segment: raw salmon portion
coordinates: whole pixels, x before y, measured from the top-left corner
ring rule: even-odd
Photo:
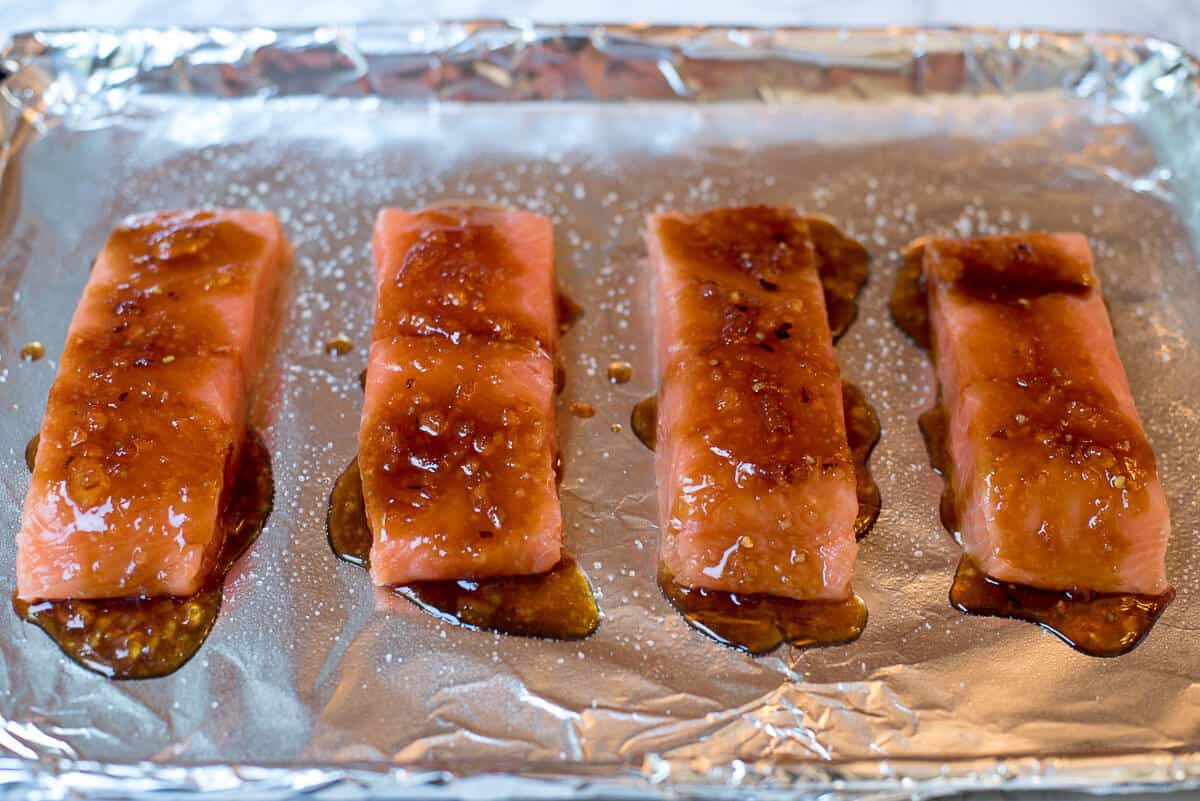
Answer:
[[[529,213],[489,208],[446,207],[415,212],[386,209],[378,216],[374,238],[378,293],[373,344],[368,366],[359,455],[368,523],[373,535],[369,569],[376,584],[530,574],[548,571],[561,557],[562,524],[554,465],[557,458],[553,403],[557,329],[552,233],[549,219]]]
[[[420,211],[384,209],[378,217],[374,237],[378,307],[373,338],[379,340],[401,335],[440,335],[456,341],[470,335],[502,340],[532,341],[551,353],[557,338],[552,227],[547,217],[526,212],[484,207],[442,207]]]
[[[223,539],[217,525],[222,500],[245,434],[249,390],[263,360],[282,276],[291,268],[291,250],[273,214],[248,211],[170,212],[133,218],[114,232],[99,256],[71,322],[57,377],[50,393],[17,543],[18,595],[26,599],[92,598],[192,594],[204,583]]]
[[[417,580],[478,578],[544,572],[560,559],[562,527],[554,466],[556,447],[553,406],[554,387],[553,364],[545,354],[523,345],[466,338],[456,343],[440,337],[403,337],[375,342],[371,350],[360,433],[359,458],[368,523],[373,535],[369,567],[375,584],[402,584]]]
[[[1072,234],[1020,234],[924,242],[923,269],[928,289],[933,349],[949,424],[949,447],[953,465],[952,481],[964,548],[988,575],[1001,580],[1050,589],[1158,594],[1166,591],[1165,552],[1170,527],[1167,508],[1153,454],[1137,414],[1084,235]]]
[[[660,556],[678,584],[742,593],[763,593],[802,599],[842,599],[850,596],[850,580],[857,549],[853,527],[857,509],[854,468],[846,436],[840,377],[806,220],[788,209],[753,207],[723,209],[692,215],[671,212],[649,218],[648,245],[657,280],[658,354],[662,382],[659,405],[657,462],[661,523]]]

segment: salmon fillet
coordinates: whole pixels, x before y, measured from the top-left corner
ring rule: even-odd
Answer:
[[[649,217],[647,239],[657,283],[658,354],[661,382],[656,455],[661,516],[660,557],[677,584],[741,593],[762,593],[801,599],[844,599],[851,595],[850,581],[857,550],[854,528],[857,506],[854,468],[845,430],[841,382],[807,222],[789,208],[751,207],[714,210],[699,214],[666,213]]]
[[[561,558],[562,522],[556,483],[557,440],[554,423],[554,351],[557,335],[551,223],[540,215],[487,208],[441,208],[413,213],[389,208],[380,213],[374,235],[378,292],[373,344],[368,365],[358,455],[368,524],[372,534],[369,571],[377,585],[539,573],[551,569]]]
[[[1166,592],[1165,553],[1170,527],[1166,502],[1150,445],[1139,421],[1084,235],[1040,233],[925,241],[922,266],[928,290],[933,350],[948,420],[948,444],[953,465],[951,477],[963,545],[984,573],[1001,580],[1049,589],[1156,594]]]
[[[382,585],[443,578],[476,578],[544,572],[559,561],[562,524],[556,492],[553,364],[546,355],[520,345],[465,339],[457,343],[438,337],[399,337],[372,345],[366,385],[359,455],[366,509],[373,537],[370,561],[372,580]]]
[[[441,207],[416,212],[390,208],[380,211],[373,239],[378,304],[373,339],[379,340],[401,335],[438,335],[458,341],[466,335],[500,340],[531,340],[551,354],[557,339],[553,257],[553,231],[549,219],[541,215],[487,207]]]
[[[275,217],[268,213],[234,210],[169,212],[132,218],[114,232],[98,257],[70,325],[57,376],[50,393],[17,543],[18,596],[25,599],[96,598],[193,594],[207,578],[222,541],[217,518],[245,436],[250,388],[262,364],[281,281],[291,266],[291,250]]]

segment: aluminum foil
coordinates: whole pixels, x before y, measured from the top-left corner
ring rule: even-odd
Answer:
[[[93,257],[116,220],[133,211],[211,205],[274,209],[297,249],[297,281],[282,342],[255,413],[275,460],[276,508],[260,541],[231,574],[217,627],[196,659],[167,679],[115,684],[68,663],[44,634],[0,608],[0,790],[40,797],[186,795],[221,797],[526,797],[933,796],[968,787],[1200,787],[1200,475],[1195,446],[1200,433],[1200,277],[1193,234],[1200,220],[1200,109],[1196,64],[1171,44],[1141,38],[966,30],[837,31],[442,23],[318,29],[59,31],[15,35],[4,51],[0,204],[0,459],[3,469],[0,528],[15,533],[27,481],[21,450],[38,426],[68,322]],[[864,636],[852,645],[747,657],[692,632],[657,591],[652,457],[627,429],[632,404],[654,390],[649,289],[639,228],[648,211],[754,202],[787,204],[832,216],[870,248],[873,266],[857,320],[837,347],[842,366],[878,409],[884,433],[872,461],[884,508],[861,551],[854,584],[871,611]],[[560,402],[567,542],[595,586],[604,620],[594,637],[578,644],[514,639],[452,627],[371,586],[363,572],[334,558],[325,541],[325,507],[335,476],[353,456],[372,306],[370,228],[380,205],[416,206],[448,199],[514,204],[554,218],[560,280],[586,311],[562,343],[569,378]],[[959,552],[937,522],[940,479],[930,472],[915,422],[936,391],[927,358],[892,326],[886,304],[902,245],[918,235],[1022,229],[1079,229],[1090,235],[1135,395],[1157,453],[1175,524],[1168,569],[1179,595],[1142,647],[1118,660],[1087,658],[1030,624],[959,615],[946,600]],[[13,591],[13,538],[0,542],[0,596]],[[635,365],[631,384],[610,386],[604,368],[616,358]],[[322,343],[344,333],[356,346],[346,357],[327,355]],[[47,359],[24,364],[17,352],[33,339],[46,344]],[[583,421],[565,411],[579,399],[599,412]]]

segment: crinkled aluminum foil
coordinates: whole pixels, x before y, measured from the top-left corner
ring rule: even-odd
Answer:
[[[887,800],[982,787],[1200,786],[1200,472],[1196,456],[1200,425],[1200,273],[1190,231],[1200,220],[1200,117],[1196,64],[1170,44],[1138,38],[965,30],[855,32],[710,28],[574,27],[449,23],[314,29],[63,31],[16,35],[6,47],[0,213],[0,389],[4,402],[0,528],[14,533],[28,481],[20,452],[38,426],[71,311],[109,228],[131,211],[214,204],[275,209],[297,248],[297,281],[282,343],[256,412],[276,465],[276,508],[260,541],[229,578],[221,619],[198,657],[171,678],[114,684],[69,664],[42,632],[0,609],[0,789],[42,797],[143,797],[168,791],[215,797],[574,797],[863,795]],[[692,632],[657,591],[652,457],[624,427],[634,402],[654,390],[649,292],[639,227],[647,211],[749,202],[784,203],[833,216],[871,249],[873,267],[857,321],[837,348],[846,374],[863,386],[881,415],[884,435],[872,461],[885,505],[861,552],[855,582],[872,615],[862,639],[848,646],[747,657]],[[534,642],[453,628],[370,586],[364,572],[336,560],[325,542],[324,515],[332,480],[353,455],[372,302],[369,239],[374,212],[384,204],[415,206],[451,198],[515,204],[555,218],[560,280],[587,312],[562,343],[569,377],[560,405],[568,543],[595,585],[604,617],[598,633],[583,643]],[[1179,596],[1138,651],[1113,661],[1083,657],[1029,624],[959,615],[946,600],[959,551],[937,523],[940,480],[929,470],[915,422],[935,394],[927,359],[892,326],[885,306],[903,244],[919,234],[1025,228],[1080,229],[1091,235],[1133,389],[1159,457],[1175,528],[1168,569]],[[0,597],[13,591],[12,536],[0,543]],[[612,387],[604,369],[613,358],[634,363],[633,382]],[[347,357],[328,356],[322,343],[344,333],[357,345]],[[47,359],[22,364],[17,351],[32,339],[46,344]],[[565,412],[576,399],[594,403],[598,415],[581,421]]]

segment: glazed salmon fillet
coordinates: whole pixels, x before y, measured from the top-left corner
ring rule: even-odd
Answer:
[[[658,357],[661,379],[656,456],[661,520],[660,559],[677,584],[740,593],[761,593],[801,599],[845,599],[851,595],[851,576],[857,551],[854,523],[858,508],[854,468],[845,428],[841,382],[807,221],[788,208],[750,207],[719,209],[699,214],[665,213],[648,218],[647,242],[657,281]]]
[[[373,538],[370,560],[371,575],[377,584],[401,584],[409,581],[537,573],[550,569],[559,561],[562,524],[556,495],[553,364],[546,355],[519,345],[465,339],[456,344],[440,337],[400,337],[376,342],[370,353],[359,454],[366,508]]]
[[[246,433],[249,395],[264,358],[282,281],[292,265],[291,249],[274,215],[251,210],[169,212],[132,218],[115,230],[99,255],[69,327],[66,344],[48,402],[17,543],[18,595],[24,599],[99,598],[193,594],[208,576],[223,539],[217,521]]]
[[[466,335],[501,340],[527,340],[552,353],[557,337],[553,259],[553,231],[549,219],[541,215],[488,207],[449,207],[416,211],[388,208],[380,212],[373,239],[378,304],[373,339],[378,340],[400,335],[441,336],[457,341]]]
[[[1086,238],[1076,233],[1037,233],[923,241],[922,269],[927,286],[933,350],[947,416],[953,490],[964,548],[986,574],[1001,580],[1048,589],[1157,594],[1166,592],[1165,553],[1170,527],[1165,496],[1116,346]]]
[[[554,422],[554,351],[557,335],[552,233],[548,219],[536,214],[466,206],[410,212],[387,208],[379,214],[374,237],[378,291],[374,335],[368,366],[359,441],[359,461],[368,525],[371,531],[370,572],[376,585],[392,585],[421,580],[472,579],[545,572],[561,558],[562,521],[556,483],[557,440]]]

